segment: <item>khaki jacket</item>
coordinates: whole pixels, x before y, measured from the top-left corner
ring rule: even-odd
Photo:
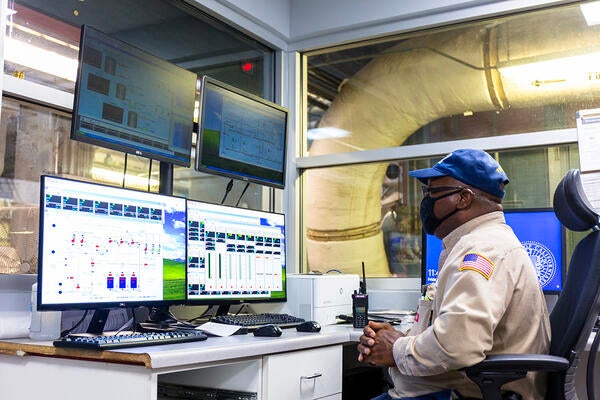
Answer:
[[[506,223],[502,212],[493,212],[471,220],[456,229],[443,239],[443,250],[440,258],[436,292],[433,307],[432,323],[423,332],[401,338],[395,342],[393,352],[397,367],[389,369],[396,388],[389,393],[394,397],[413,396],[448,388],[457,388],[463,395],[480,397],[479,390],[458,369],[480,362],[489,354],[512,353],[529,353],[548,354],[550,339],[550,327],[546,303],[536,276],[536,272],[526,251]],[[544,399],[545,375],[530,373],[527,377],[504,387],[522,394],[524,399]]]

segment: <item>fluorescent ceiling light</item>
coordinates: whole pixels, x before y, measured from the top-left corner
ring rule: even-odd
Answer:
[[[69,43],[54,37],[47,34],[42,33],[27,27],[20,24],[17,24],[11,21],[8,25],[13,28],[29,35],[35,36],[40,38],[65,47],[69,48],[78,52],[79,48],[78,46]]]
[[[585,3],[580,5],[580,8],[588,26],[592,26],[595,25],[600,24],[600,1],[594,1],[596,2]]]
[[[76,78],[78,63],[76,59],[69,58],[57,53],[43,49],[10,37],[5,37],[5,59],[11,62],[53,75],[70,81],[75,82]]]
[[[552,84],[583,84],[596,83],[600,78],[600,53],[589,53],[581,55],[512,65],[499,66],[500,74],[517,82],[523,84],[531,84],[537,86]]]
[[[320,128],[309,129],[307,132],[307,139],[312,140],[339,138],[346,137],[350,135],[349,131],[334,127],[324,127]]]
[[[123,181],[123,173],[116,171],[102,168],[98,167],[92,167],[91,172],[92,178],[100,181],[109,182],[116,184],[121,185]],[[141,177],[133,175],[126,175],[125,180],[131,185],[137,187],[146,187],[148,184],[148,177]],[[159,181],[155,178],[150,178],[150,186],[159,186]]]

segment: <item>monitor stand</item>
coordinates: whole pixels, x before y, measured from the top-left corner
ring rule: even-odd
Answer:
[[[179,321],[171,314],[169,310],[169,306],[153,306],[149,308],[149,312],[146,321],[138,323],[137,326],[140,329],[146,331],[165,331],[177,329]]]
[[[173,177],[174,169],[173,164],[161,161],[159,166],[160,170],[159,179],[159,194],[172,195],[173,191]]]
[[[229,313],[230,305],[231,304],[220,304],[219,306],[218,304],[217,312],[216,310],[215,316],[226,315]]]
[[[110,312],[110,309],[95,309],[90,322],[87,329],[86,333],[96,335],[102,335],[108,316]]]
[[[171,314],[169,310],[169,306],[153,306],[149,308],[149,312],[146,323],[147,322],[161,324],[170,324],[178,322],[176,318]]]

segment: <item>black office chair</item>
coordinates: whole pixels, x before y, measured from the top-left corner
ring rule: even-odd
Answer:
[[[550,315],[551,333],[550,355],[523,354],[513,355],[490,355],[480,363],[464,369],[468,377],[478,385],[485,400],[502,400],[500,387],[504,384],[524,377],[528,371],[547,371],[547,388],[546,399],[555,400],[577,399],[575,388],[575,374],[581,356],[600,312],[600,246],[599,215],[589,202],[583,190],[579,170],[570,170],[557,186],[554,196],[554,212],[565,227],[574,231],[593,230],[577,244],[572,255],[563,289]],[[594,399],[593,371],[598,342],[599,334],[592,345],[588,362],[587,377],[587,390],[588,400]]]

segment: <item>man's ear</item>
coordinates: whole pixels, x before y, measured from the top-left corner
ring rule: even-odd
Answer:
[[[468,188],[463,189],[459,194],[459,200],[457,206],[458,209],[465,209],[469,207],[470,207],[473,202],[475,196],[474,192],[470,189]]]

